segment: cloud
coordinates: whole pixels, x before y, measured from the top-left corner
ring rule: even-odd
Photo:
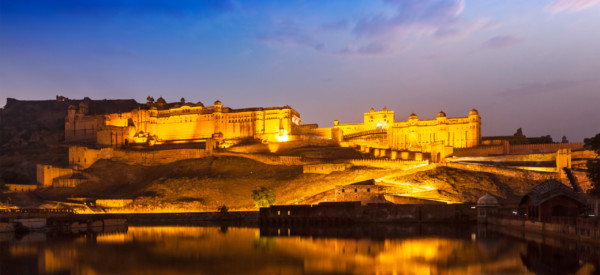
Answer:
[[[257,34],[256,37],[258,40],[275,47],[280,46],[306,46],[319,51],[324,50],[325,46],[324,42],[319,42],[308,32],[303,29],[293,20],[287,19],[276,23],[277,26],[274,31],[268,32],[262,32]]]
[[[562,91],[573,88],[583,83],[589,82],[593,80],[589,79],[584,79],[582,80],[561,80],[550,82],[546,82],[526,83],[522,84],[518,87],[513,89],[506,90],[500,93],[500,95],[505,96],[520,96],[540,94],[544,93],[548,93],[558,91]]]
[[[321,30],[328,31],[334,31],[343,30],[347,28],[348,26],[349,25],[347,20],[343,19],[341,20],[340,20],[333,22],[326,23],[321,25]]]
[[[550,4],[545,7],[545,10],[553,14],[559,13],[563,11],[576,12],[581,11],[594,6],[600,2],[600,0],[558,0]]]
[[[256,37],[261,41],[273,46],[278,45],[286,45],[307,46],[324,53],[350,55],[389,55],[407,49],[411,43],[409,37],[431,36],[436,39],[454,39],[463,37],[474,31],[490,26],[488,20],[469,21],[459,17],[465,7],[465,0],[384,0],[385,5],[392,8],[371,16],[357,16],[353,21],[344,19],[319,25],[317,29],[298,25],[276,24],[276,29],[269,32],[262,32]]]
[[[503,49],[511,47],[522,42],[523,40],[517,37],[510,35],[500,35],[502,36],[497,36],[493,37],[486,41],[481,45],[481,49],[485,50],[498,49]]]

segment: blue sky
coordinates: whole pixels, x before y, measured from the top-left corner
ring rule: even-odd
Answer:
[[[600,133],[600,0],[512,1],[378,0],[353,1],[230,1],[96,0],[82,1],[0,0],[0,105],[4,105],[6,96],[21,99],[52,99],[56,94],[74,98],[133,98],[142,103],[148,95],[165,97],[169,101],[178,101],[181,97],[210,104],[218,99],[231,108],[290,105],[300,112],[303,122],[330,126],[335,118],[342,123],[361,122],[363,112],[384,107],[396,111],[396,120],[405,120],[412,111],[422,118],[432,118],[442,109],[450,116],[465,116],[472,107],[478,108],[483,118],[483,135],[512,135],[520,126],[527,136],[551,135],[557,142],[564,134],[573,142]]]

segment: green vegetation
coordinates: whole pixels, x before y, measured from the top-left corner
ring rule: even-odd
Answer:
[[[262,186],[260,188],[252,191],[252,197],[255,203],[256,207],[260,208],[263,207],[267,207],[275,202],[276,197],[273,189]]]
[[[597,195],[595,196],[600,196],[600,159],[597,157],[596,159],[592,159],[587,161],[588,174],[590,179],[592,183],[592,188],[591,193]],[[585,147],[595,151],[600,156],[600,133],[592,138],[588,138],[584,139]]]

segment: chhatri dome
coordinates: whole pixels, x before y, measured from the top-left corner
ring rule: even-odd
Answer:
[[[409,119],[418,119],[418,117],[413,111],[409,117]]]
[[[485,194],[485,195],[479,198],[477,202],[477,206],[498,206],[499,204],[497,199],[493,196],[488,193]]]
[[[478,116],[479,115],[478,111],[474,108],[469,112],[469,116],[476,115]]]
[[[437,115],[438,118],[445,117],[447,117],[445,112],[444,112],[441,110]]]
[[[222,106],[222,102],[220,100],[216,100],[214,103],[215,106],[219,105],[217,106]]]

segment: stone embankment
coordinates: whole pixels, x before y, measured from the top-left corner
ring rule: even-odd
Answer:
[[[523,217],[511,216],[493,216],[488,218],[488,224],[497,226],[501,226],[526,232],[533,232],[551,236],[555,236],[572,239],[579,241],[587,241],[596,243],[600,243],[600,220],[593,218],[563,217],[549,217],[542,221],[538,221],[528,220]]]
[[[360,202],[324,202],[317,205],[276,205],[260,209],[260,226],[267,226],[315,225],[329,225],[378,222],[383,223],[391,222],[394,223],[422,223],[433,222],[454,223],[475,222],[475,211],[469,204],[406,204],[402,205],[387,203],[382,203],[362,205]]]

